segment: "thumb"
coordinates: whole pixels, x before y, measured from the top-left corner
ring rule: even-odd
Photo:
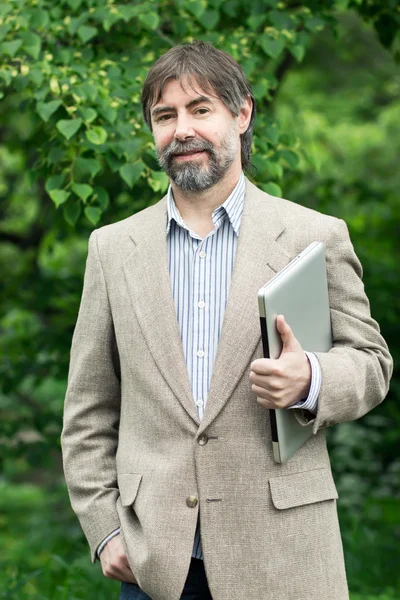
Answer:
[[[295,352],[301,350],[301,346],[288,323],[285,320],[284,315],[278,315],[276,321],[276,326],[279,333],[283,344],[281,355],[287,352]]]

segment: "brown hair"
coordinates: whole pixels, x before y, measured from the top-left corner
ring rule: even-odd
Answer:
[[[216,49],[209,43],[201,41],[195,41],[186,45],[179,45],[174,47],[156,61],[151,68],[144,83],[141,98],[144,119],[151,130],[151,106],[160,101],[164,87],[169,79],[181,81],[185,77],[191,86],[199,85],[205,92],[217,94],[234,117],[238,116],[245,99],[250,95],[253,105],[251,119],[247,131],[241,135],[241,157],[243,170],[250,165],[251,147],[254,121],[256,110],[256,103],[249,83],[240,65],[226,52]]]

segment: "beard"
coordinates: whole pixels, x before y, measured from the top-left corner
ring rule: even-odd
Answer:
[[[187,142],[180,142],[176,139],[163,149],[156,149],[158,161],[161,167],[175,184],[184,191],[196,192],[208,189],[220,181],[225,175],[236,158],[238,145],[239,141],[237,137],[237,133],[235,127],[231,126],[226,137],[222,142],[218,152],[210,141],[192,139]],[[198,152],[203,151],[207,153],[208,157],[208,164],[202,164],[197,159],[185,161],[181,163],[175,159],[175,155],[182,153]]]

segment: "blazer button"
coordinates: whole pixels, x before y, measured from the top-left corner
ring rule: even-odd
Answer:
[[[197,497],[193,496],[189,496],[186,500],[186,503],[189,508],[195,508],[198,503],[198,501]]]
[[[198,444],[202,446],[206,445],[208,441],[209,438],[208,438],[207,434],[202,434],[198,439]]]

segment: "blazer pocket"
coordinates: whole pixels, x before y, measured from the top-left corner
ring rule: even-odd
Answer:
[[[278,477],[274,477],[269,479],[272,501],[275,507],[280,510],[338,498],[338,494],[330,468],[322,468]]]
[[[142,475],[134,473],[125,473],[123,474],[118,474],[118,484],[122,506],[130,506],[135,501],[138,491],[140,483],[142,479]]]

